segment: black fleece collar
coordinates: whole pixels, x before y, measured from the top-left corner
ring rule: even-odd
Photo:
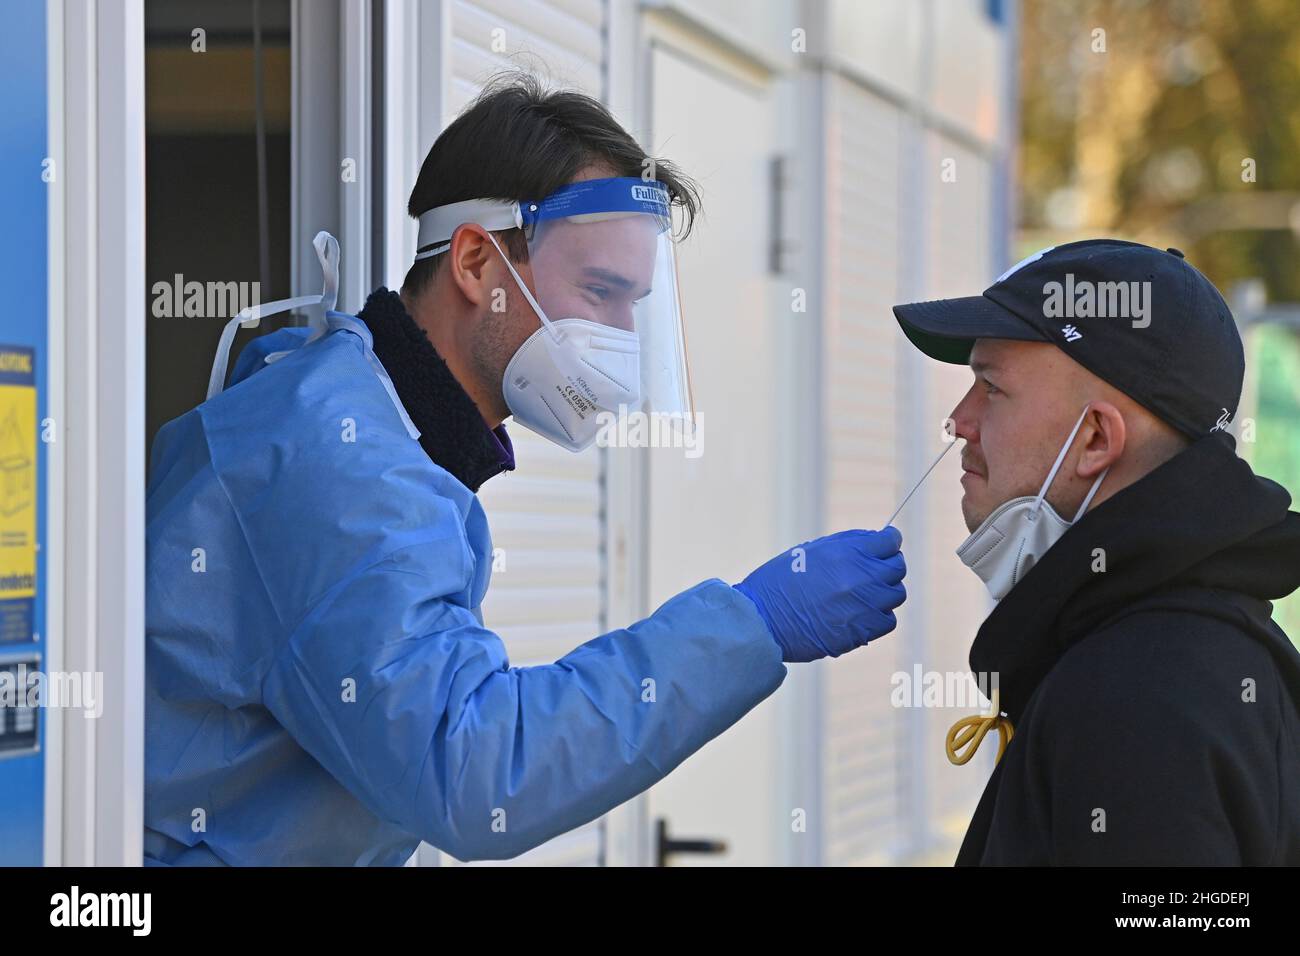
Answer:
[[[392,380],[399,397],[421,435],[419,442],[432,461],[454,476],[475,493],[484,482],[495,475],[515,468],[513,447],[503,424],[489,430],[472,399],[462,388],[421,327],[410,317],[397,293],[381,287],[373,292],[358,315],[372,333],[374,351]]]

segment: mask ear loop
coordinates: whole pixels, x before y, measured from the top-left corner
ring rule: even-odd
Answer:
[[[1111,466],[1107,467],[1096,480],[1072,520],[1071,524],[1076,523],[1086,511],[1109,471]]]
[[[547,317],[537,301],[519,275],[491,232],[487,232],[488,237],[501,255],[504,262],[525,297],[554,341],[559,342],[564,336],[558,331]]]
[[[1075,438],[1091,406],[1089,404],[1083,411],[1057,457],[1048,475],[1037,496],[1029,516],[1031,520],[1035,519],[1040,509],[1045,496],[1051,485],[1072,445]],[[1084,503],[1091,501],[1092,491]],[[1094,484],[1094,493],[1099,482]]]

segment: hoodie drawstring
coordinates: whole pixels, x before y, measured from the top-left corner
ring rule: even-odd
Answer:
[[[949,730],[946,741],[946,752],[951,763],[958,766],[966,764],[978,749],[985,735],[996,726],[999,734],[1000,744],[996,760],[1000,761],[1014,733],[1014,727],[1009,719],[1001,715],[998,689],[993,689],[991,713],[966,717],[957,721]]]

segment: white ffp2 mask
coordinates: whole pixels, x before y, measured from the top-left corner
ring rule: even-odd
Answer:
[[[1071,522],[1065,521],[1044,498],[1068,452],[1089,408],[1085,408],[1062,448],[1037,496],[1023,496],[1006,501],[991,513],[957,550],[958,558],[983,580],[994,600],[1001,600],[1086,511],[1110,468],[1097,477]]]
[[[573,452],[582,451],[594,441],[599,430],[598,415],[601,411],[616,413],[621,405],[634,409],[640,401],[640,361],[639,336],[634,332],[579,318],[549,320],[492,235],[488,234],[520,289],[540,319],[542,325],[522,343],[506,367],[503,379],[503,395],[514,419],[536,433]]]

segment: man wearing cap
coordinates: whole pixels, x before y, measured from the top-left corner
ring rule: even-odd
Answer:
[[[1233,318],[1220,293],[1177,252],[1116,240],[1090,240],[1046,249],[1016,265],[979,296],[896,306],[894,312],[909,340],[933,359],[971,366],[976,381],[951,414],[956,435],[964,440],[961,510],[971,534],[957,554],[986,584],[997,603],[974,637],[969,664],[998,690],[997,713],[987,723],[1012,734],[997,762],[958,854],[957,865],[1300,865],[1300,654],[1271,618],[1271,603],[1300,587],[1300,521],[1284,488],[1254,474],[1236,454],[1229,430],[1242,390],[1245,354]]]

